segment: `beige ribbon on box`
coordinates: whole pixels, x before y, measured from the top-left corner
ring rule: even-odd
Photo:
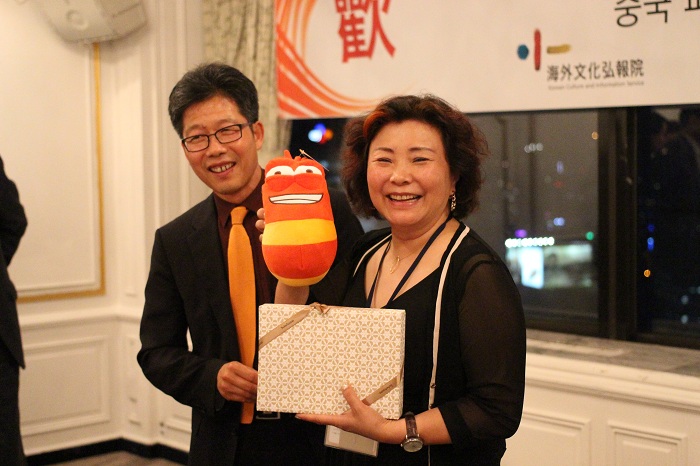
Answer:
[[[401,381],[403,372],[403,366],[398,374],[362,400],[363,403],[367,405],[371,405],[386,395],[399,385]]]
[[[330,311],[331,306],[326,305],[315,302],[293,315],[282,323],[259,338],[258,351],[291,328],[302,321],[313,311],[315,311],[322,315],[326,314]],[[402,379],[403,371],[403,365],[398,374],[362,400],[365,405],[370,405],[377,401],[386,395],[392,390],[398,386]]]
[[[311,311],[317,311],[319,314],[324,315],[332,308],[326,305],[315,302],[298,312],[267,333],[259,339],[258,351],[279,336],[306,318]]]

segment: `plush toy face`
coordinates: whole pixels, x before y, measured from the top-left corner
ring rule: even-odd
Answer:
[[[264,201],[270,201],[271,207],[265,209],[266,223],[284,220],[311,218],[333,219],[323,166],[314,160],[300,157],[292,158],[290,152],[285,150],[285,156],[271,160],[266,167],[265,184],[267,195],[263,195]]]
[[[323,165],[310,159],[299,157],[292,158],[289,152],[285,150],[284,157],[273,159],[267,164],[264,184],[262,190],[266,226],[263,234],[262,245],[264,259],[270,271],[281,281],[293,286],[309,285],[317,282],[327,273],[335,257],[337,246],[337,239]]]

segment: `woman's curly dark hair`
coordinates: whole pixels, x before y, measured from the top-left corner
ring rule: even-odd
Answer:
[[[381,218],[371,201],[367,183],[368,150],[370,144],[379,131],[387,124],[413,120],[429,124],[440,132],[451,174],[457,179],[455,194],[456,198],[456,207],[452,214],[457,218],[465,218],[478,207],[478,193],[483,181],[481,163],[489,155],[488,145],[482,133],[470,120],[467,116],[442,99],[432,95],[407,95],[393,97],[383,101],[371,112],[348,122],[344,129],[345,148],[342,154],[343,167],[341,177],[350,202],[354,210],[358,215]]]

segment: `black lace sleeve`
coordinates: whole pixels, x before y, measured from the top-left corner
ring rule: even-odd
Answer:
[[[519,426],[522,412],[525,382],[526,335],[523,309],[518,292],[506,267],[495,254],[478,254],[465,261],[458,276],[464,285],[462,296],[456,296],[459,327],[461,362],[465,377],[462,396],[439,407],[452,438],[453,445],[468,445],[480,440],[504,439],[513,435]]]

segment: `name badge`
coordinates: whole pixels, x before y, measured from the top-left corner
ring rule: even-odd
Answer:
[[[379,442],[357,434],[348,432],[333,426],[327,426],[325,436],[324,445],[330,447],[340,449],[375,457],[377,456]]]

